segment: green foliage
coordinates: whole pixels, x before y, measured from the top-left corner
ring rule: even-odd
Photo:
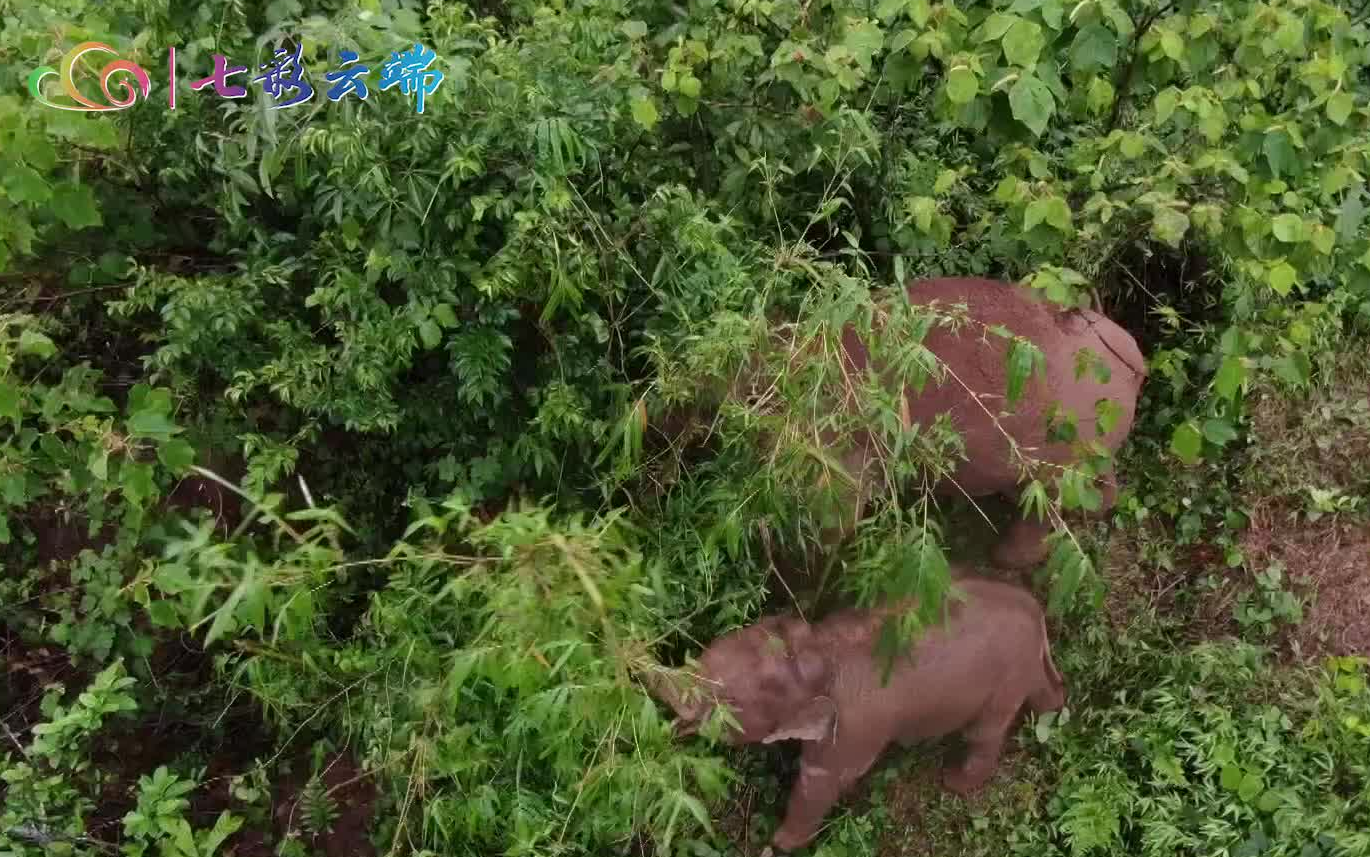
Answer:
[[[1253,591],[1241,594],[1234,606],[1234,617],[1243,629],[1252,629],[1267,637],[1275,632],[1277,624],[1297,625],[1302,619],[1303,614],[1301,601],[1298,596],[1282,587],[1284,568],[1277,562],[1255,576],[1255,586]]]
[[[1353,388],[1334,366],[1370,318],[1370,243],[1363,186],[1370,166],[1370,35],[1362,10],[1321,0],[1032,0],[631,4],[353,0],[88,3],[45,0],[0,7],[0,343],[0,618],[17,637],[50,642],[95,671],[120,662],[147,679],[156,646],[193,640],[213,653],[211,695],[247,693],[283,748],[304,731],[347,745],[382,789],[377,841],[434,853],[607,853],[642,832],[662,851],[708,852],[706,828],[729,771],[710,751],[677,747],[633,676],[757,615],[775,588],[771,571],[853,510],[829,438],[870,433],[885,482],[848,551],[840,584],[862,601],[916,592],[928,621],[946,585],[945,522],[926,489],[965,455],[949,419],[918,428],[875,373],[851,378],[834,358],[846,324],[868,338],[874,359],[914,388],[944,375],[923,339],[934,326],[974,324],[954,308],[914,313],[890,285],[920,276],[977,275],[1024,281],[1056,305],[1108,308],[1145,333],[1149,377],[1117,520],[1168,524],[1159,554],[1203,538],[1236,553],[1238,456],[1255,469],[1289,448],[1263,430],[1259,405]],[[1239,680],[1273,682],[1238,649],[1166,655],[1122,653],[1075,677],[1097,705],[1047,729],[1062,779],[1041,825],[1014,830],[1012,849],[1176,853],[1293,848],[1362,853],[1343,783],[1365,781],[1349,755],[1367,718],[1352,664],[1289,708],[1291,720],[1322,731],[1276,741]],[[98,718],[71,723],[76,707],[47,711],[64,756],[6,760],[6,823],[81,837],[93,787],[85,759]],[[47,108],[26,92],[30,72],[93,39],[152,72],[154,97],[127,110],[89,115]],[[223,852],[238,815],[197,832],[183,818],[193,772],[171,765],[143,778],[121,848],[178,855]],[[187,90],[218,54],[255,65],[286,37],[300,39],[316,100],[294,111]],[[372,65],[416,41],[435,49],[446,78],[421,115],[396,91],[327,102],[322,75],[349,48]],[[1099,508],[1100,457],[1038,479],[1030,450],[1015,450],[1025,512],[1052,521]],[[1077,593],[1101,593],[1097,562],[1067,529],[1040,575],[1055,613],[1079,617]],[[1357,515],[1364,491],[1352,466],[1335,486],[1288,467],[1273,476],[1313,514]],[[166,499],[190,475],[245,500],[242,522],[180,521]],[[707,451],[663,448],[654,429],[670,409],[706,410]],[[1009,340],[1007,405],[1044,369],[1041,351],[1005,330],[981,330]],[[1314,434],[1357,433],[1367,424],[1351,400],[1309,409]],[[1120,727],[1181,759],[1183,783],[1146,772]],[[1137,259],[1205,259],[1211,276],[1179,284],[1145,274]],[[1115,402],[1052,418],[1062,436],[1120,419]],[[818,848],[858,854],[871,826],[849,817]],[[1257,625],[1296,615],[1271,585],[1243,613]],[[169,45],[182,83],[175,112],[160,104]],[[206,467],[212,453],[242,458],[241,480]],[[258,769],[238,784],[258,811],[266,790]],[[91,96],[102,61],[84,58],[76,82]],[[135,700],[112,676],[89,699]],[[142,704],[164,704],[172,692],[142,681]],[[1309,811],[1268,803],[1293,788]],[[53,551],[54,533],[70,533],[79,550]],[[1077,375],[1101,365],[1082,353]]]
[[[198,784],[181,778],[160,766],[149,776],[140,777],[137,808],[126,815],[123,820],[125,834],[128,838],[121,851],[129,857],[140,857],[150,851],[153,844],[158,846],[157,853],[166,857],[215,857],[223,843],[242,825],[242,820],[225,811],[220,814],[212,828],[196,832],[184,816],[190,805],[186,797]]]
[[[661,715],[630,676],[637,670],[656,668],[647,651],[663,624],[658,595],[640,558],[625,545],[613,518],[591,524],[552,520],[544,509],[512,510],[482,526],[472,519],[467,505],[455,497],[422,515],[386,558],[374,560],[389,576],[354,635],[335,642],[323,634],[316,616],[330,611],[329,596],[348,565],[342,552],[329,546],[339,527],[327,516],[293,512],[276,526],[289,532],[292,521],[314,519],[270,565],[207,540],[202,529],[168,541],[166,562],[148,579],[135,582],[189,627],[208,627],[207,637],[258,640],[236,666],[269,722],[286,735],[322,718],[350,734],[366,768],[397,772],[387,783],[396,812],[381,828],[388,837],[420,837],[445,853],[544,848],[587,849],[616,837],[624,823],[652,832],[662,847],[710,822],[699,796],[718,797],[727,773],[718,759],[674,748]]]
[[[1370,703],[1364,658],[1331,659],[1325,671],[1271,683],[1269,669],[1254,648],[1206,645],[1178,652],[1132,650],[1095,640],[1093,676],[1113,684],[1125,665],[1144,674],[1149,683],[1142,691],[1090,696],[1089,704],[1074,703],[1070,723],[1052,731],[1048,746],[1061,773],[1054,795],[1038,818],[1020,820],[1009,836],[1013,854],[1088,854],[1093,853],[1364,854],[1370,846],[1360,819],[1367,810],[1365,736],[1360,729]]]

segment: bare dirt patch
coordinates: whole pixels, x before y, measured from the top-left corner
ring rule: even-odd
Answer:
[[[1308,597],[1302,623],[1288,631],[1286,642],[1290,653],[1307,660],[1331,655],[1370,655],[1370,523],[1331,516],[1310,522],[1283,504],[1266,503],[1252,511],[1250,525],[1243,538],[1243,550],[1251,567],[1259,569],[1277,561],[1284,566],[1292,588]]]

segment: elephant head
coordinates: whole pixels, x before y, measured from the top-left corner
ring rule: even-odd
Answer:
[[[661,679],[650,681],[653,691],[673,708],[677,716],[675,727],[677,735],[693,735],[719,706],[726,706],[733,722],[727,720],[722,739],[729,744],[765,743],[793,739],[820,741],[831,735],[836,725],[836,707],[827,694],[832,675],[831,665],[817,644],[810,624],[794,617],[770,617],[758,623],[723,635],[712,643],[699,658],[699,669],[684,688]]]

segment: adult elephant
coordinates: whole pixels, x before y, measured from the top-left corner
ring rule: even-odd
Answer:
[[[1095,512],[1107,512],[1115,502],[1117,485],[1110,457],[1124,444],[1134,422],[1138,397],[1146,376],[1145,360],[1131,334],[1093,310],[1058,307],[1028,287],[982,278],[936,278],[910,282],[905,289],[912,305],[956,316],[962,323],[933,325],[921,342],[945,368],[918,390],[905,387],[906,421],[927,428],[943,413],[963,438],[965,458],[933,485],[936,495],[976,498],[1000,495],[1016,502],[1028,477],[1050,485],[1065,467],[1076,467],[1105,450],[1110,460],[1090,477],[1100,497]],[[815,432],[851,478],[837,488],[844,512],[840,525],[823,533],[828,545],[847,536],[862,516],[871,491],[888,471],[881,465],[882,449],[875,432],[863,430],[840,439],[832,430]],[[1016,518],[990,554],[1000,568],[1024,569],[1044,561],[1055,522],[1032,515]],[[823,407],[851,408],[851,379],[864,373],[871,362],[870,350],[850,325],[841,338],[842,390],[827,390]],[[1015,336],[1035,344],[1045,360],[1028,377],[1016,402],[1008,403],[1009,359]],[[767,386],[754,369],[730,388],[732,397]],[[1099,407],[1100,400],[1111,400],[1116,407]]]

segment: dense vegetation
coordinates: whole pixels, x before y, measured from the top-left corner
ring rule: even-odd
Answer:
[[[672,741],[665,716],[634,676],[681,660],[711,636],[796,600],[810,608],[909,591],[937,601],[950,557],[973,557],[997,511],[938,505],[920,486],[958,454],[953,434],[910,429],[890,394],[869,383],[851,414],[805,407],[836,361],[793,367],[768,343],[777,324],[822,355],[846,322],[870,333],[890,285],[912,277],[964,273],[1029,282],[1052,302],[1098,306],[1137,335],[1151,372],[1111,520],[1070,527],[1037,578],[1072,695],[1069,711],[1030,722],[997,785],[970,806],[921,787],[927,759],[896,753],[815,844],[814,853],[1370,855],[1370,718],[1364,602],[1370,474],[1370,246],[1364,177],[1370,172],[1370,8],[1357,0],[1115,0],[555,2],[0,0],[0,627],[6,662],[0,693],[0,854],[756,854],[773,827],[788,754]],[[868,426],[900,452],[901,492],[882,499],[828,574],[817,574],[816,533],[842,510],[810,493],[827,462],[808,438]],[[58,111],[67,52],[94,40],[148,70],[150,94],[116,73],[102,103],[139,96],[126,111]],[[772,361],[774,397],[724,399],[706,439],[659,432],[681,409],[714,404],[745,359]],[[278,46],[299,47],[314,99],[279,111],[254,78]],[[931,321],[896,313],[874,343],[912,381],[939,371],[919,339]],[[384,60],[420,43],[445,77],[425,99],[375,86]],[[1080,471],[1025,486],[1023,504],[1055,517],[1097,506]],[[248,68],[240,101],[190,89],[219,54]],[[345,49],[373,70],[369,98],[324,96]],[[97,102],[106,53],[76,62],[79,90]],[[1028,345],[1014,346],[1011,377],[1021,382],[1037,364]],[[176,47],[177,105],[167,104],[168,47]]]

